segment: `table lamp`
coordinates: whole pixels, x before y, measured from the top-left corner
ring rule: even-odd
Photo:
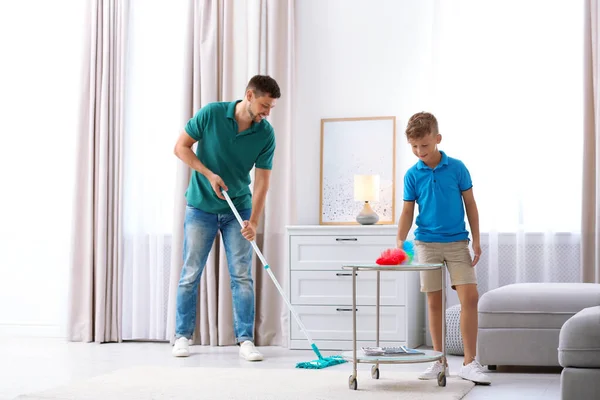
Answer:
[[[377,223],[379,220],[379,216],[374,212],[369,203],[369,201],[379,201],[380,181],[380,175],[354,175],[354,197],[355,201],[360,201],[364,202],[364,206],[360,213],[356,217],[357,222],[363,225],[369,225]]]

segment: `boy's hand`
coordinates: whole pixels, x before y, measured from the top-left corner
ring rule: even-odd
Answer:
[[[480,258],[482,252],[481,250],[480,243],[477,241],[473,241],[472,243],[473,253],[474,251],[474,256],[472,264],[473,267],[477,264]]]

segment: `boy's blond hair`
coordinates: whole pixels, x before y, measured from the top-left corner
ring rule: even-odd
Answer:
[[[439,133],[437,120],[433,114],[426,112],[420,112],[415,114],[409,119],[406,130],[405,132],[408,140],[415,139],[421,139],[427,135],[432,134],[436,135]]]

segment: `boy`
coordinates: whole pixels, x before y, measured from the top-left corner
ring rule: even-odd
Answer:
[[[478,326],[478,296],[475,268],[481,254],[479,231],[478,210],[474,199],[470,174],[464,164],[459,160],[449,157],[437,147],[441,140],[436,119],[431,113],[421,112],[411,116],[406,129],[407,139],[419,161],[408,170],[404,178],[404,203],[398,227],[397,244],[400,249],[412,226],[415,201],[419,206],[415,234],[415,248],[420,263],[447,263],[452,289],[456,290],[461,304],[460,323],[464,346],[464,362],[458,374],[462,378],[480,384],[490,384],[491,380],[484,372],[482,367],[475,358]],[[442,351],[442,310],[441,271],[421,271],[421,292],[427,292],[429,323],[434,350]],[[441,361],[436,361],[421,375],[419,379],[436,379],[442,368]],[[464,219],[465,208],[472,234],[473,260],[469,251],[469,233],[466,229]]]

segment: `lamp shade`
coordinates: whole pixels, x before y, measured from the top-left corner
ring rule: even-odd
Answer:
[[[354,175],[354,197],[355,201],[379,201],[380,184],[380,175]]]

